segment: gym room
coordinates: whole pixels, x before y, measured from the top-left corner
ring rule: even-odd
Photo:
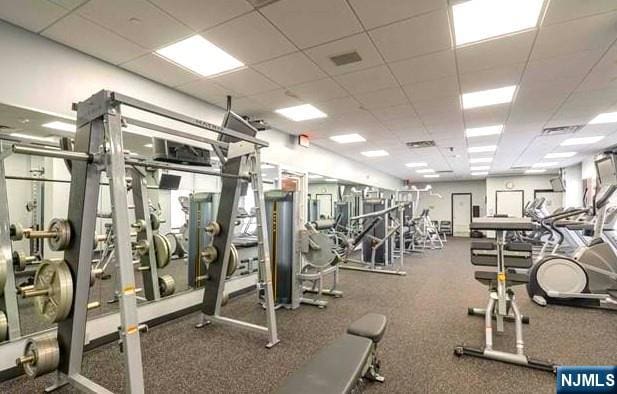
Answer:
[[[617,0],[0,0],[0,393],[262,393],[301,394],[390,393],[617,393]]]

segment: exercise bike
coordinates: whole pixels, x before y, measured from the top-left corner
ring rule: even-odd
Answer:
[[[570,230],[588,230],[592,227],[594,234],[594,239],[586,246],[580,247],[572,257],[560,255],[548,255],[535,264],[529,274],[529,281],[526,288],[531,299],[539,305],[556,304],[582,307],[617,308],[617,229],[617,216],[615,211],[607,215],[608,206],[611,198],[617,189],[617,154],[613,152],[599,156],[595,162],[599,183],[604,190],[601,197],[597,199],[594,205],[596,212],[596,221],[592,224],[573,223]],[[577,214],[575,209],[571,214]]]

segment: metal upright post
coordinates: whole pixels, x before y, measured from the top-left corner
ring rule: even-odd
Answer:
[[[399,206],[399,242],[400,264],[400,268],[404,270],[404,262],[405,246],[404,223],[404,205],[402,204],[400,205]]]

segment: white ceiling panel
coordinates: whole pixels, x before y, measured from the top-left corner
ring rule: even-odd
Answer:
[[[265,107],[273,111],[277,109],[300,105],[304,103],[299,98],[289,95],[286,89],[277,89],[275,90],[269,91],[257,94],[250,97],[260,103]]]
[[[580,90],[594,90],[608,88],[617,88],[617,44],[613,44],[613,45],[593,68],[582,83],[578,88]]]
[[[398,86],[398,84],[392,75],[387,66],[383,65],[372,68],[336,76],[334,79],[340,83],[346,90],[353,94],[369,92]]]
[[[529,62],[523,79],[523,83],[529,83],[532,85],[563,78],[570,78],[580,81],[585,77],[592,67],[602,56],[603,52],[598,50],[590,50],[548,58],[541,59]]]
[[[444,78],[402,86],[412,102],[426,100],[431,100],[443,97],[451,97],[459,94],[459,90],[458,81],[456,76],[453,76]]]
[[[424,130],[424,126],[422,122],[419,118],[415,117],[407,117],[403,118],[399,118],[380,121],[388,130],[393,131],[404,130],[412,128],[413,129],[419,129]]]
[[[532,30],[496,39],[489,40],[474,44],[469,45],[456,49],[456,53],[459,71],[463,73],[499,67],[526,62],[530,54],[533,42],[536,34],[536,30]]]
[[[360,32],[362,29],[360,24],[345,0],[313,0],[309,1],[299,0],[282,0],[262,8],[261,12],[300,48],[305,48],[331,41]]]
[[[555,1],[551,1],[543,22],[544,26],[552,24],[559,23],[592,15],[617,10],[617,3],[613,0],[559,0]]]
[[[448,113],[461,113],[460,98],[459,96],[454,96],[450,97],[444,97],[432,100],[412,100],[413,105],[420,117],[435,114],[440,115]]]
[[[557,56],[580,51],[597,49],[601,50],[605,49],[614,41],[616,33],[617,12],[610,13],[578,19],[570,22],[546,26],[541,28],[533,50],[531,60],[535,60],[544,58]]]
[[[191,35],[191,30],[161,10],[145,0],[124,1],[120,0],[91,0],[76,10],[80,15],[146,48],[157,49]]]
[[[222,86],[238,93],[244,96],[254,95],[260,93],[265,92],[279,88],[279,86],[261,74],[249,68],[246,68],[241,70],[225,74],[215,78],[213,78],[213,81]]]
[[[18,26],[20,26],[31,31],[38,32],[68,13],[68,10],[58,5],[45,0],[2,0],[0,8],[0,19],[7,21]]]
[[[44,36],[71,47],[114,64],[119,64],[146,54],[150,51],[130,41],[75,14],[71,14],[63,18],[41,33]]]
[[[176,86],[181,85],[193,80],[199,79],[200,76],[184,69],[154,54],[149,54],[122,64],[122,67],[141,75],[169,86]]]
[[[337,75],[372,67],[383,64],[383,60],[366,33],[361,33],[305,50],[306,54],[326,72],[330,75]],[[361,59],[360,61],[338,66],[330,58],[336,56],[352,52],[357,52]]]
[[[302,52],[296,52],[291,54],[282,56],[278,58],[254,65],[255,69],[268,77],[272,80],[283,86],[289,86],[299,84],[313,80],[322,79],[328,76],[323,72],[308,58]]]
[[[447,14],[446,10],[438,10],[433,12],[415,17],[370,31],[369,33],[386,60],[390,62],[443,50],[450,48],[451,44],[451,40]]]
[[[72,10],[89,0],[48,0],[53,3],[58,5],[68,10]]]
[[[495,105],[465,110],[464,113],[465,124],[467,128],[471,128],[489,126],[499,124],[504,124],[508,116],[510,109],[510,105]]]
[[[438,79],[454,75],[456,75],[456,67],[454,57],[454,52],[451,50],[447,50],[396,62],[390,63],[389,65],[393,73],[399,82],[404,85],[408,84]]]
[[[403,104],[407,102],[407,99],[400,88],[396,87],[397,88],[390,88],[368,93],[363,93],[355,95],[355,97],[362,105],[364,107],[370,110],[378,108],[388,107]]]
[[[226,95],[235,96],[238,94],[217,84],[210,79],[200,79],[178,86],[177,89],[179,90],[193,96],[209,102],[216,105],[222,106],[226,106]]]
[[[253,99],[249,97],[242,97],[232,100],[232,107],[233,111],[239,114],[244,115],[251,115],[261,114],[267,111],[262,105]]]
[[[414,16],[432,11],[437,9],[446,7],[446,0],[389,0],[385,3],[381,1],[369,0],[350,0],[350,3],[366,29],[370,29]]]
[[[196,31],[204,30],[229,20],[237,16],[253,10],[253,7],[245,0],[149,0],[154,4],[167,12]]]
[[[381,121],[385,121],[403,118],[417,118],[415,111],[411,105],[406,104],[376,109],[371,111],[374,116]]]
[[[343,89],[332,79],[328,78],[293,86],[289,90],[306,102],[316,102],[327,101],[348,96],[347,92]]]
[[[513,64],[515,65],[510,65],[466,73],[460,74],[459,78],[461,87],[462,93],[474,92],[489,89],[499,88],[501,87],[513,85],[518,85],[525,65],[523,64]]]
[[[361,110],[360,109],[361,104],[356,100],[352,97],[344,97],[340,98],[319,102],[319,108],[330,116],[340,115],[341,114],[354,113]]]
[[[292,43],[286,38],[267,20],[257,12],[254,12],[238,17],[230,21],[201,33],[207,39],[222,49],[246,64],[252,64],[293,52],[296,50]]]

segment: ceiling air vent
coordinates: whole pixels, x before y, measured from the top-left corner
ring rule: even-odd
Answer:
[[[436,146],[435,141],[431,140],[424,140],[426,141],[421,141],[407,142],[406,144],[408,148],[413,149],[425,148],[432,147]]]
[[[443,170],[441,171],[436,171],[436,173],[441,174],[447,174],[455,172],[452,170]]]
[[[341,66],[357,62],[360,62],[362,59],[358,52],[355,51],[347,53],[330,57],[333,63],[337,66]]]
[[[0,129],[2,130],[11,129],[11,127],[10,126],[2,125],[0,123]]]
[[[541,135],[544,136],[550,136],[567,134],[571,134],[576,132],[581,129],[584,125],[573,125],[569,126],[561,126],[546,128],[543,129]]]

